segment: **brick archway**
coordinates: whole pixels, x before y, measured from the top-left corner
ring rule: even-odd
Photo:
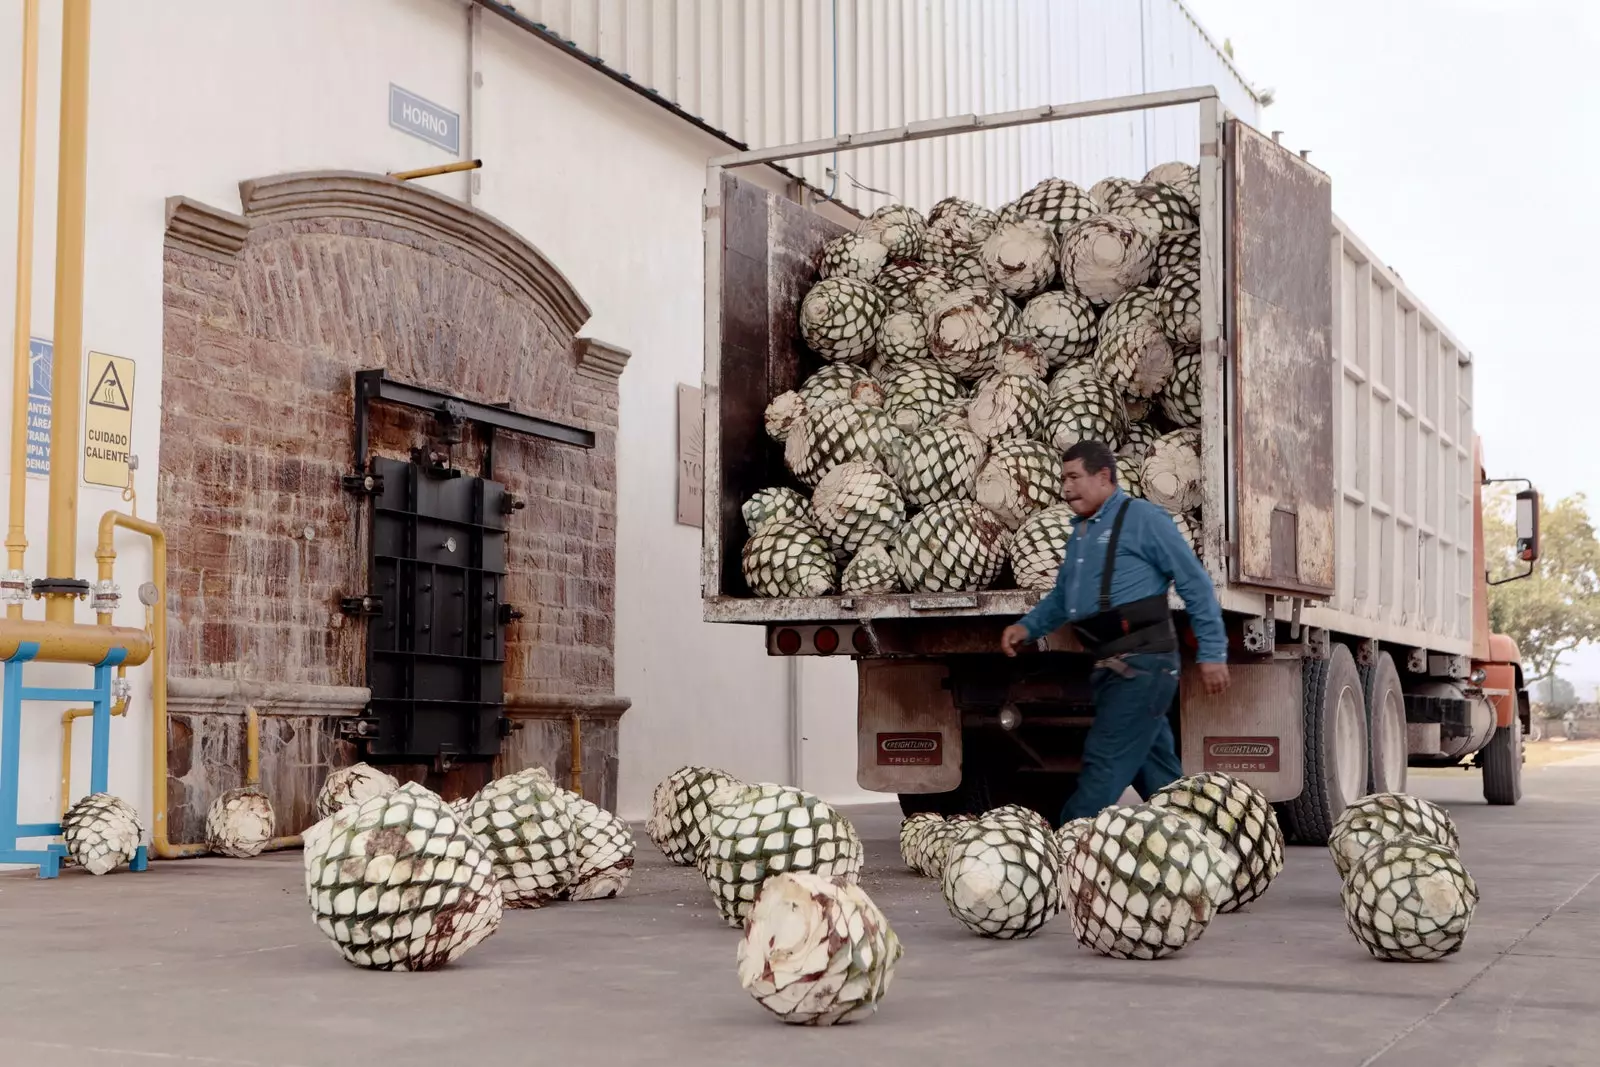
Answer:
[[[169,200],[165,252],[162,424],[158,501],[172,550],[168,577],[173,689],[169,792],[173,840],[195,840],[211,798],[237,783],[245,704],[263,711],[263,780],[287,833],[312,821],[311,801],[325,771],[355,759],[354,749],[337,738],[336,721],[365,704],[362,626],[339,613],[339,600],[364,582],[363,508],[340,484],[353,465],[353,372],[380,366],[398,380],[587,427],[597,435],[592,452],[500,434],[495,441],[497,477],[529,503],[511,524],[507,599],[524,613],[508,633],[505,676],[509,708],[532,719],[506,742],[501,766],[569,767],[567,715],[585,714],[585,793],[606,804],[615,798],[616,719],[628,702],[613,695],[617,386],[628,353],[577,335],[590,311],[565,277],[528,242],[492,217],[444,196],[379,175],[324,170],[241,182],[242,214],[229,213],[179,196]],[[389,409],[373,420],[373,452],[402,458],[431,434],[431,421]],[[452,793],[474,787],[490,768],[470,765],[433,785]],[[471,435],[455,448],[459,466],[475,466],[483,441]],[[398,768],[404,777],[422,778],[427,768]]]

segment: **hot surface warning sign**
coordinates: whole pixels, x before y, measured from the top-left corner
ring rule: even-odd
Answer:
[[[91,351],[88,365],[83,466],[83,478],[87,483],[122,488],[128,484],[135,366],[133,360]]]

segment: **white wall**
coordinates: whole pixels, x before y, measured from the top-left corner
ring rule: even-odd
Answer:
[[[700,622],[698,529],[675,525],[676,384],[699,382],[702,362],[702,193],[704,160],[727,146],[492,15],[480,14],[478,69],[484,77],[472,117],[471,152],[485,160],[475,204],[521,232],[567,275],[594,311],[585,333],[633,350],[622,384],[617,571],[616,691],[635,701],[622,725],[621,809],[629,817],[644,813],[654,781],[685,761],[715,764],[749,779],[787,779],[790,757],[784,664],[765,655],[760,630]],[[136,360],[134,444],[141,515],[154,515],[159,454],[164,201],[175,193],[236,211],[238,181],[279,172],[324,168],[382,172],[448,161],[444,152],[387,126],[387,93],[392,82],[467,116],[470,96],[469,15],[459,0],[285,0],[251,5],[169,0],[161,4],[98,4],[93,11],[85,346]],[[850,663],[810,661],[801,665],[802,784],[834,800],[863,799],[854,782],[855,681]],[[1054,67],[1021,86],[983,81],[983,50],[964,47],[937,62],[959,64],[964,96],[919,98],[891,114],[876,106],[841,123],[845,130],[971,106],[1015,106],[1032,95],[1094,97],[1136,88],[1088,67]],[[60,6],[46,3],[41,48],[33,334],[51,336]],[[20,0],[0,1],[0,337],[10,337],[14,270]],[[22,818],[37,821],[57,811],[58,709],[30,705],[23,739]],[[149,809],[149,669],[141,668],[129,717],[114,724],[111,789]],[[831,108],[831,80],[807,75],[785,90],[783,109],[805,122],[757,125],[767,142],[810,134]],[[149,575],[149,557],[133,536],[120,535],[118,577],[127,596],[116,622],[141,626],[144,617],[131,592]],[[94,526],[103,511],[124,506],[117,491],[85,486],[81,495],[78,575],[94,575]],[[44,574],[45,481],[30,478],[28,573]],[[1166,85],[1193,79],[1189,58],[1209,48],[1197,37],[1148,48],[1183,60],[1151,64]],[[852,62],[872,66],[873,51],[898,54],[900,39],[883,34],[850,43]],[[31,667],[29,682],[87,684],[86,668]],[[427,179],[429,188],[465,198],[469,176]],[[760,70],[760,34],[746,37],[745,71]],[[87,789],[87,741],[80,741],[74,795]],[[0,374],[0,428],[9,421],[9,374]],[[610,0],[572,6],[605,15]],[[945,10],[941,1],[923,12],[921,25]],[[1144,0],[1170,16],[1173,0]],[[1138,62],[1120,53],[1107,70]]]

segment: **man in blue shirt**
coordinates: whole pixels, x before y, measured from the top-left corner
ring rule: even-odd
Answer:
[[[1097,712],[1084,744],[1083,767],[1076,789],[1060,815],[1061,822],[1094,814],[1115,803],[1129,784],[1145,798],[1184,774],[1167,716],[1178,686],[1180,659],[1166,592],[1174,584],[1185,605],[1196,638],[1201,678],[1208,692],[1217,695],[1228,687],[1226,634],[1211,581],[1169,514],[1154,503],[1128,496],[1115,483],[1115,454],[1101,441],[1082,441],[1072,447],[1065,456],[1064,498],[1077,516],[1054,587],[1030,613],[1002,633],[1001,646],[1006,656],[1015,656],[1018,645],[1036,640],[1068,623],[1097,662],[1090,678]]]

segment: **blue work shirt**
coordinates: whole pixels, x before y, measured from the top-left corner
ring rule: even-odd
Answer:
[[[1220,610],[1210,579],[1167,511],[1146,500],[1128,497],[1119,486],[1092,517],[1073,516],[1073,532],[1065,550],[1065,556],[1052,590],[1020,623],[1033,641],[1060,628],[1065,623],[1084,619],[1099,613],[1099,596],[1107,545],[1115,518],[1124,501],[1129,504],[1120,535],[1110,598],[1113,607],[1164,594],[1174,584],[1185,605],[1198,643],[1198,662],[1226,662],[1227,641]]]

